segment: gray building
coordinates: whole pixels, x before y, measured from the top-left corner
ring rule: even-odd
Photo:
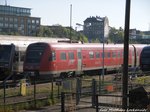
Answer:
[[[0,5],[0,32],[3,33],[9,34],[13,33],[17,33],[21,35],[29,36],[36,35],[36,34],[40,27],[41,19],[38,17],[31,17],[31,9],[29,8],[17,7],[5,5]]]
[[[83,31],[86,36],[88,37],[89,41],[97,39],[101,41],[102,42],[104,37],[104,39],[108,38],[109,32],[109,22],[107,17],[98,17],[100,16],[92,17],[94,16],[87,18],[84,22],[84,26],[83,24],[84,28]]]

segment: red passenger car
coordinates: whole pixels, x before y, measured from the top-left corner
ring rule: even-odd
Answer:
[[[26,55],[24,63],[24,71],[26,72],[30,72],[35,71],[39,73],[39,75],[57,76],[62,75],[60,76],[65,76],[71,73],[73,73],[73,75],[79,74],[82,72],[89,74],[95,74],[100,73],[103,67],[103,55],[104,57],[104,66],[105,70],[114,69],[121,67],[123,63],[123,45],[121,44],[106,44],[104,48],[104,55],[103,52],[103,45],[101,44],[94,44],[96,43],[91,44],[87,44],[63,43],[48,43],[42,42],[44,43],[34,43],[29,45],[26,52]],[[144,46],[142,45],[133,45],[129,46],[129,66],[139,66],[139,56],[141,51]]]

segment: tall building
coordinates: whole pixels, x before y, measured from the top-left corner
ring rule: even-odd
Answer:
[[[29,8],[17,7],[5,5],[0,5],[0,32],[7,33],[5,34],[17,33],[21,35],[29,36],[36,35],[36,34],[40,27],[41,19],[38,17],[31,17],[31,9]]]
[[[108,36],[109,34],[109,22],[107,17],[101,17],[97,16],[95,17],[91,17],[87,18],[84,22],[84,26],[83,24],[84,28],[83,31],[86,36],[88,37],[89,41],[97,39],[101,41],[102,42],[104,37],[105,40]]]

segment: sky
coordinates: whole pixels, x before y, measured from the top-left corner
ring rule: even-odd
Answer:
[[[7,0],[7,5],[21,7],[31,8],[31,16],[36,17],[40,17],[41,19],[41,25],[54,25],[58,24],[64,26],[70,26],[70,15],[71,3],[72,5],[72,19],[71,26],[75,29],[76,26],[77,30],[79,30],[83,28],[80,26],[75,25],[78,23],[83,24],[83,21],[87,18],[91,16],[98,16],[103,17],[107,16],[109,21],[109,26],[114,27],[118,29],[121,27],[124,29],[125,17],[125,10],[126,0]],[[150,30],[150,0],[131,0],[130,19],[130,29],[136,28],[137,30],[146,31]],[[6,0],[0,0],[0,5],[4,5]]]

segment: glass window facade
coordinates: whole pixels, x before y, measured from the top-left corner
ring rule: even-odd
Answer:
[[[0,14],[7,14],[11,15],[24,16],[30,16],[31,14],[31,12],[30,14],[31,10],[32,9],[28,8],[15,7],[4,5],[0,5]]]
[[[35,36],[37,32],[37,31],[40,27],[40,18],[36,17],[30,17],[30,10],[32,9],[28,8],[14,7],[10,6],[0,5],[0,31],[3,32],[9,33],[16,32],[20,34],[20,35],[31,36]]]

